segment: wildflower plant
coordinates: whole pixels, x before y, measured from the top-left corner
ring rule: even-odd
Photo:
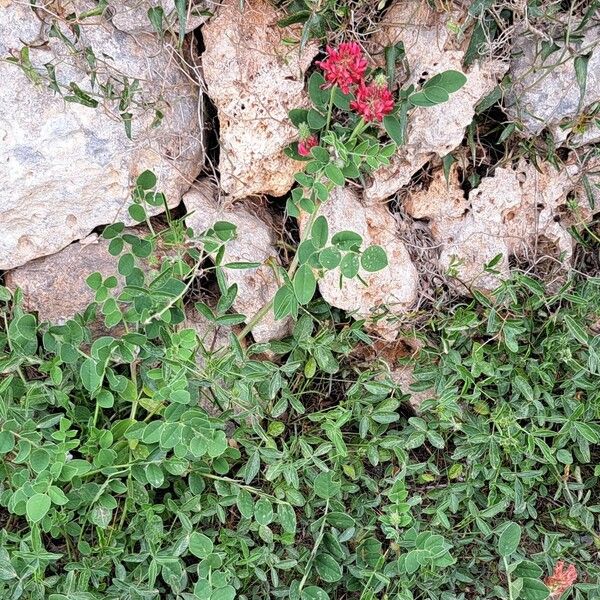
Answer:
[[[330,192],[336,187],[343,187],[349,179],[361,181],[364,175],[390,163],[391,158],[406,140],[406,125],[409,108],[417,106],[427,107],[447,101],[450,95],[466,83],[465,75],[457,71],[447,71],[431,78],[418,93],[411,87],[397,92],[396,99],[385,73],[370,69],[358,42],[343,42],[336,48],[327,46],[325,59],[316,62],[318,69],[309,77],[308,90],[312,107],[292,110],[288,116],[299,132],[299,139],[285,150],[289,156],[305,163],[303,170],[296,174],[297,187],[293,190],[287,204],[288,215],[304,219],[304,234],[291,268],[281,274],[284,284],[277,293],[273,301],[255,316],[251,323],[261,319],[273,305],[276,317],[297,316],[299,306],[308,304],[314,296],[318,279],[330,270],[339,269],[341,286],[345,278],[360,277],[360,272],[377,272],[388,265],[385,250],[378,246],[363,247],[364,240],[359,234],[349,231],[338,232],[330,240],[327,220],[318,214],[320,205],[328,200]]]

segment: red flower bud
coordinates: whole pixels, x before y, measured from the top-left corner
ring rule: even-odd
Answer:
[[[299,141],[298,146],[298,152],[301,156],[305,157],[310,155],[310,149],[318,145],[319,141],[315,134],[311,134],[310,136],[304,139]]]

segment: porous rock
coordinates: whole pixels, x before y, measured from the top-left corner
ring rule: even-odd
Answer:
[[[217,107],[220,127],[220,163],[221,187],[233,200],[259,194],[282,196],[292,187],[294,174],[300,169],[301,164],[283,154],[284,148],[297,137],[297,131],[288,118],[288,111],[306,104],[307,96],[304,90],[304,73],[318,50],[315,44],[307,44],[302,51],[297,46],[284,44],[283,39],[294,35],[294,30],[278,28],[277,21],[283,16],[266,0],[253,0],[245,2],[242,10],[238,0],[225,0],[214,17],[202,28],[206,48],[202,60],[204,75],[209,95]]]
[[[548,126],[558,140],[563,140],[576,123],[576,117],[592,104],[600,100],[600,25],[597,17],[584,30],[582,40],[572,39],[568,47],[561,41],[555,41],[556,49],[549,54],[544,52],[544,43],[547,48],[548,42],[534,37],[524,37],[516,47],[510,66],[511,88],[506,100],[507,114],[522,123],[527,134],[536,135]],[[587,56],[587,66],[585,78],[585,89],[583,93],[577,77],[576,60],[578,56]],[[578,141],[579,133],[575,134],[575,145],[591,142],[598,134],[594,126],[584,137]]]
[[[489,291],[497,287],[499,280],[509,275],[509,256],[528,257],[534,255],[538,246],[552,246],[555,250],[555,258],[561,258],[568,266],[573,250],[573,240],[567,229],[577,219],[589,219],[590,213],[582,208],[579,216],[570,214],[566,207],[568,193],[577,187],[580,168],[576,163],[564,165],[559,171],[552,164],[540,162],[536,167],[522,159],[515,166],[497,167],[493,176],[483,178],[479,186],[470,192],[468,199],[463,197],[454,169],[447,184],[442,168],[436,172],[433,180],[427,189],[409,193],[404,205],[408,213],[415,218],[428,219],[433,237],[440,245],[440,267],[457,276],[467,286]],[[500,276],[484,272],[484,265],[499,255],[502,259],[495,267]]]
[[[496,87],[498,81],[507,70],[508,64],[494,60],[476,63],[465,72],[462,67],[465,51],[459,48],[447,25],[450,19],[457,16],[447,12],[437,12],[422,0],[409,0],[395,3],[385,16],[373,41],[377,49],[403,42],[410,71],[399,70],[398,82],[404,86],[418,83],[446,70],[463,71],[468,81],[461,89],[451,95],[447,102],[431,107],[415,107],[409,114],[407,129],[407,143],[401,147],[391,160],[391,164],[376,171],[365,191],[365,197],[370,200],[382,200],[389,197],[410,182],[412,176],[432,158],[445,156],[461,143],[466,128],[474,117],[476,105]]]
[[[19,288],[23,291],[23,308],[30,312],[37,312],[40,321],[47,321],[53,324],[63,324],[77,314],[82,312],[94,301],[95,293],[86,283],[86,277],[97,271],[105,278],[117,274],[119,257],[112,256],[108,251],[109,241],[93,234],[82,240],[71,244],[56,254],[40,258],[5,273],[5,281],[8,288],[12,290]],[[128,232],[135,233],[135,229]]]
[[[384,204],[363,204],[356,192],[349,188],[333,188],[328,201],[322,205],[319,212],[327,219],[331,237],[340,231],[349,230],[357,233],[363,237],[363,249],[370,245],[379,245],[385,249],[389,265],[382,270],[372,273],[365,272],[361,267],[359,274],[365,283],[361,282],[358,278],[344,279],[341,287],[339,269],[328,271],[323,278],[319,280],[319,289],[324,299],[331,305],[347,311],[359,319],[366,319],[370,328],[386,338],[393,339],[396,334],[393,319],[373,319],[378,310],[385,307],[391,317],[403,314],[411,308],[416,299],[418,291],[418,275],[407,250],[399,236],[395,219]],[[300,220],[301,232],[306,222],[306,215]]]
[[[108,3],[112,24],[121,31],[134,35],[142,33],[156,33],[147,13],[151,9],[162,9],[162,22],[163,28],[169,26],[177,33],[179,29],[179,20],[174,0],[109,0]],[[210,15],[208,2],[188,2],[186,8],[185,31],[190,32],[204,23]]]
[[[42,5],[34,11],[27,3],[11,2],[0,12],[0,145],[0,269],[9,269],[41,256],[52,254],[76,240],[83,238],[99,225],[128,220],[127,209],[136,177],[146,169],[156,172],[159,190],[164,192],[171,206],[176,205],[201,168],[203,156],[198,115],[198,89],[181,70],[174,56],[151,35],[135,38],[117,30],[101,15],[81,20],[79,40],[75,40],[73,33],[56,14],[56,2],[46,10]],[[118,100],[107,100],[99,86],[110,83],[118,96],[123,89],[124,76],[131,84],[138,78],[140,86],[125,111],[131,114],[131,140],[127,137],[124,122],[119,115]],[[90,92],[99,105],[95,108],[72,101],[76,93],[66,87],[73,84]],[[32,66],[28,78],[23,69],[3,59],[17,57],[24,46],[29,46],[29,56]],[[84,0],[61,3],[66,14],[94,8],[97,4]],[[64,41],[48,34],[53,23],[82,52],[73,52]],[[50,89],[46,64],[54,65],[61,94]],[[84,51],[90,47],[96,57],[95,84]],[[156,108],[163,113],[162,122],[153,128]]]
[[[237,229],[235,239],[226,242],[223,264],[230,262],[259,262],[261,266],[249,269],[224,269],[229,286],[236,282],[238,288],[238,293],[233,305],[236,311],[245,315],[249,320],[274,297],[279,285],[274,267],[278,263],[277,252],[272,228],[265,219],[264,211],[254,210],[240,203],[220,202],[214,185],[207,179],[203,179],[184,195],[184,201],[188,214],[186,221],[187,226],[192,228],[195,234],[199,235],[219,221],[226,221],[234,224]],[[263,342],[284,337],[290,330],[289,320],[275,320],[273,310],[269,312],[251,331],[256,342]]]

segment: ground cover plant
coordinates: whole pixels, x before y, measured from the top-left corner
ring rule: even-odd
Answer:
[[[385,64],[374,65],[351,34],[356,23],[369,24],[386,3],[294,0],[280,26],[300,25],[296,46],[324,43],[306,81],[309,103],[288,113],[298,137],[284,152],[299,163],[293,190],[279,202],[287,227],[285,260],[274,268],[280,289],[256,314],[240,315],[233,307],[240,290],[227,274],[259,266],[246,261],[227,262],[225,250],[239,236],[235,224],[219,219],[204,231],[191,231],[180,210],[170,210],[156,174],[146,170],[135,179],[130,215],[136,229],[115,222],[100,232],[118,266],[114,274],[91,273],[86,281],[95,301],[83,312],[57,326],[27,311],[23,292],[0,285],[0,598],[9,600],[265,600],[352,600],[600,599],[600,313],[597,220],[572,231],[578,242],[574,270],[546,273],[542,264],[522,262],[489,294],[465,285],[458,292],[445,272],[433,296],[396,324],[403,338],[390,343],[319,295],[318,283],[333,270],[341,285],[390,267],[386,249],[349,230],[330,235],[331,224],[319,212],[337,188],[361,186],[406,144],[411,111],[447,103],[468,81],[454,68],[409,86],[394,86],[393,74],[405,58],[402,46],[385,48]],[[499,87],[484,102],[467,132],[465,147],[441,161],[446,180],[459,160],[465,188],[476,188],[486,169],[478,154],[563,160],[547,141],[518,139],[516,123],[498,123]],[[471,55],[513,26],[519,10],[485,1],[470,5]],[[147,14],[153,29],[184,46],[188,4],[176,1],[171,16],[155,6]],[[291,334],[283,339],[256,344],[251,329],[270,313],[291,321]],[[228,339],[223,345],[199,333],[188,318],[192,311]],[[409,394],[394,375],[407,365],[413,378]],[[93,99],[77,86],[70,101],[88,106]],[[132,121],[126,101],[118,113],[130,137]],[[18,62],[35,80],[39,75],[23,51]],[[546,12],[530,2],[534,29]],[[480,269],[497,277],[499,257]]]

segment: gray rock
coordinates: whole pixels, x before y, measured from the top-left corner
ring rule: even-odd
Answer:
[[[329,200],[321,206],[320,212],[328,221],[330,236],[345,230],[356,232],[363,237],[363,249],[372,244],[382,246],[386,251],[389,263],[387,267],[378,272],[368,273],[361,269],[359,273],[365,284],[357,279],[344,279],[341,285],[339,269],[329,270],[319,282],[319,289],[324,299],[331,305],[342,309],[352,314],[357,318],[367,320],[367,327],[388,339],[393,339],[396,334],[395,317],[409,311],[416,300],[418,291],[418,275],[407,250],[399,236],[395,220],[385,204],[381,203],[363,204],[356,193],[351,188],[336,188],[331,192]],[[377,318],[377,314],[382,308],[390,318]],[[304,214],[300,223],[301,232],[305,229],[306,215]]]
[[[86,283],[86,278],[93,272],[100,272],[104,278],[117,274],[118,258],[111,255],[108,251],[109,241],[94,234],[84,240],[71,244],[56,254],[31,261],[6,273],[5,280],[7,287],[12,290],[19,288],[23,291],[23,306],[26,311],[37,312],[40,321],[48,321],[53,324],[62,324],[85,310],[94,299],[95,293]]]
[[[261,266],[250,269],[225,269],[228,284],[237,283],[238,293],[233,305],[236,311],[251,318],[274,297],[279,285],[274,266],[278,264],[278,260],[273,231],[264,217],[260,215],[260,209],[252,210],[241,203],[227,204],[218,200],[216,187],[208,180],[204,179],[197,183],[194,188],[184,195],[184,203],[189,214],[186,218],[186,225],[192,228],[196,235],[201,234],[220,220],[232,223],[237,226],[237,237],[226,244],[223,263],[234,262],[259,262]],[[256,342],[263,342],[284,337],[290,333],[290,321],[286,319],[276,321],[271,310],[251,331]]]
[[[577,43],[572,42],[568,49],[561,41],[556,44],[560,47],[545,58],[542,54],[542,41],[526,37],[516,48],[517,52],[512,60],[509,73],[513,82],[510,93],[506,100],[506,108],[510,117],[521,122],[529,134],[536,135],[548,126],[558,138],[565,135],[565,129],[559,130],[558,125],[565,120],[572,120],[589,105],[600,100],[600,25],[597,24],[588,28],[581,42]],[[576,56],[589,54],[585,94],[582,99],[580,86],[577,81],[575,62]],[[570,28],[575,29],[575,23]]]
[[[78,48],[92,47],[96,60],[96,84],[92,86],[89,65],[82,53],[74,53],[58,37],[49,37],[49,29],[55,19],[50,8],[33,11],[26,3],[9,1],[0,11],[0,59],[18,55],[22,47],[28,46],[36,83],[30,80],[18,65],[0,60],[0,210],[0,269],[10,269],[38,257],[53,254],[74,240],[85,238],[95,226],[128,219],[127,209],[136,177],[147,168],[158,176],[158,188],[165,193],[171,206],[176,205],[201,168],[203,159],[198,111],[198,89],[180,69],[174,56],[151,35],[135,38],[119,31],[100,16],[82,20],[80,40],[74,44]],[[126,110],[132,113],[132,140],[128,140],[116,101],[105,99],[99,85],[110,81],[118,94],[125,76],[130,84],[139,79],[139,90]],[[91,91],[99,103],[97,109],[68,101],[47,87],[45,63],[55,64],[57,79],[61,85],[77,84],[81,89]],[[67,8],[79,12],[97,5],[92,2],[77,0]],[[159,126],[152,127],[156,107],[165,115]],[[57,20],[60,31],[69,39],[73,38],[72,32]]]
[[[282,16],[267,0],[253,0],[245,3],[242,11],[238,0],[225,0],[219,8],[216,15],[202,28],[206,47],[202,60],[204,75],[209,95],[218,109],[220,128],[220,161],[221,187],[233,200],[260,194],[283,195],[292,187],[294,175],[303,165],[283,154],[284,148],[297,137],[297,131],[288,118],[288,110],[306,105],[307,97],[304,87],[304,74],[318,50],[315,44],[308,44],[301,53],[297,46],[283,44],[283,38],[292,36],[292,30],[278,27],[277,22]]]
[[[108,0],[108,5],[112,15],[111,22],[118,30],[135,35],[142,33],[154,33],[155,31],[148,17],[148,9],[153,8],[161,8],[163,12],[163,28],[169,26],[173,31],[178,32],[179,22],[174,0]],[[208,18],[210,13],[208,2],[199,2],[189,3],[186,15],[186,22],[185,31],[189,32],[203,24]]]
[[[568,193],[577,188],[581,166],[571,163],[558,170],[548,163],[540,162],[536,167],[522,159],[516,166],[498,167],[492,177],[483,178],[479,186],[470,192],[468,199],[464,197],[454,172],[448,185],[441,168],[427,189],[409,193],[404,208],[415,218],[428,218],[433,237],[440,246],[440,266],[469,286],[486,291],[493,291],[502,279],[509,275],[509,256],[530,257],[538,253],[538,248],[545,245],[555,248],[555,258],[561,259],[567,267],[572,257],[574,241],[567,228],[592,216],[590,212],[582,210],[570,216],[566,206]],[[499,276],[484,272],[484,265],[499,254],[502,260],[495,266]]]
[[[457,92],[452,94],[447,102],[433,107],[417,107],[410,112],[407,128],[407,143],[391,158],[391,164],[376,171],[365,191],[365,197],[372,202],[387,199],[410,182],[412,176],[429,161],[435,157],[443,157],[459,146],[463,139],[466,127],[470,124],[475,114],[475,108],[479,101],[492,91],[508,68],[506,63],[494,60],[473,65],[466,73],[467,83]],[[403,85],[416,84],[446,70],[463,71],[464,50],[456,49],[457,41],[447,25],[453,13],[438,12],[420,0],[403,0],[393,5],[386,14],[373,41],[379,49],[402,41],[405,45],[406,57],[410,72],[399,72],[399,82]]]

